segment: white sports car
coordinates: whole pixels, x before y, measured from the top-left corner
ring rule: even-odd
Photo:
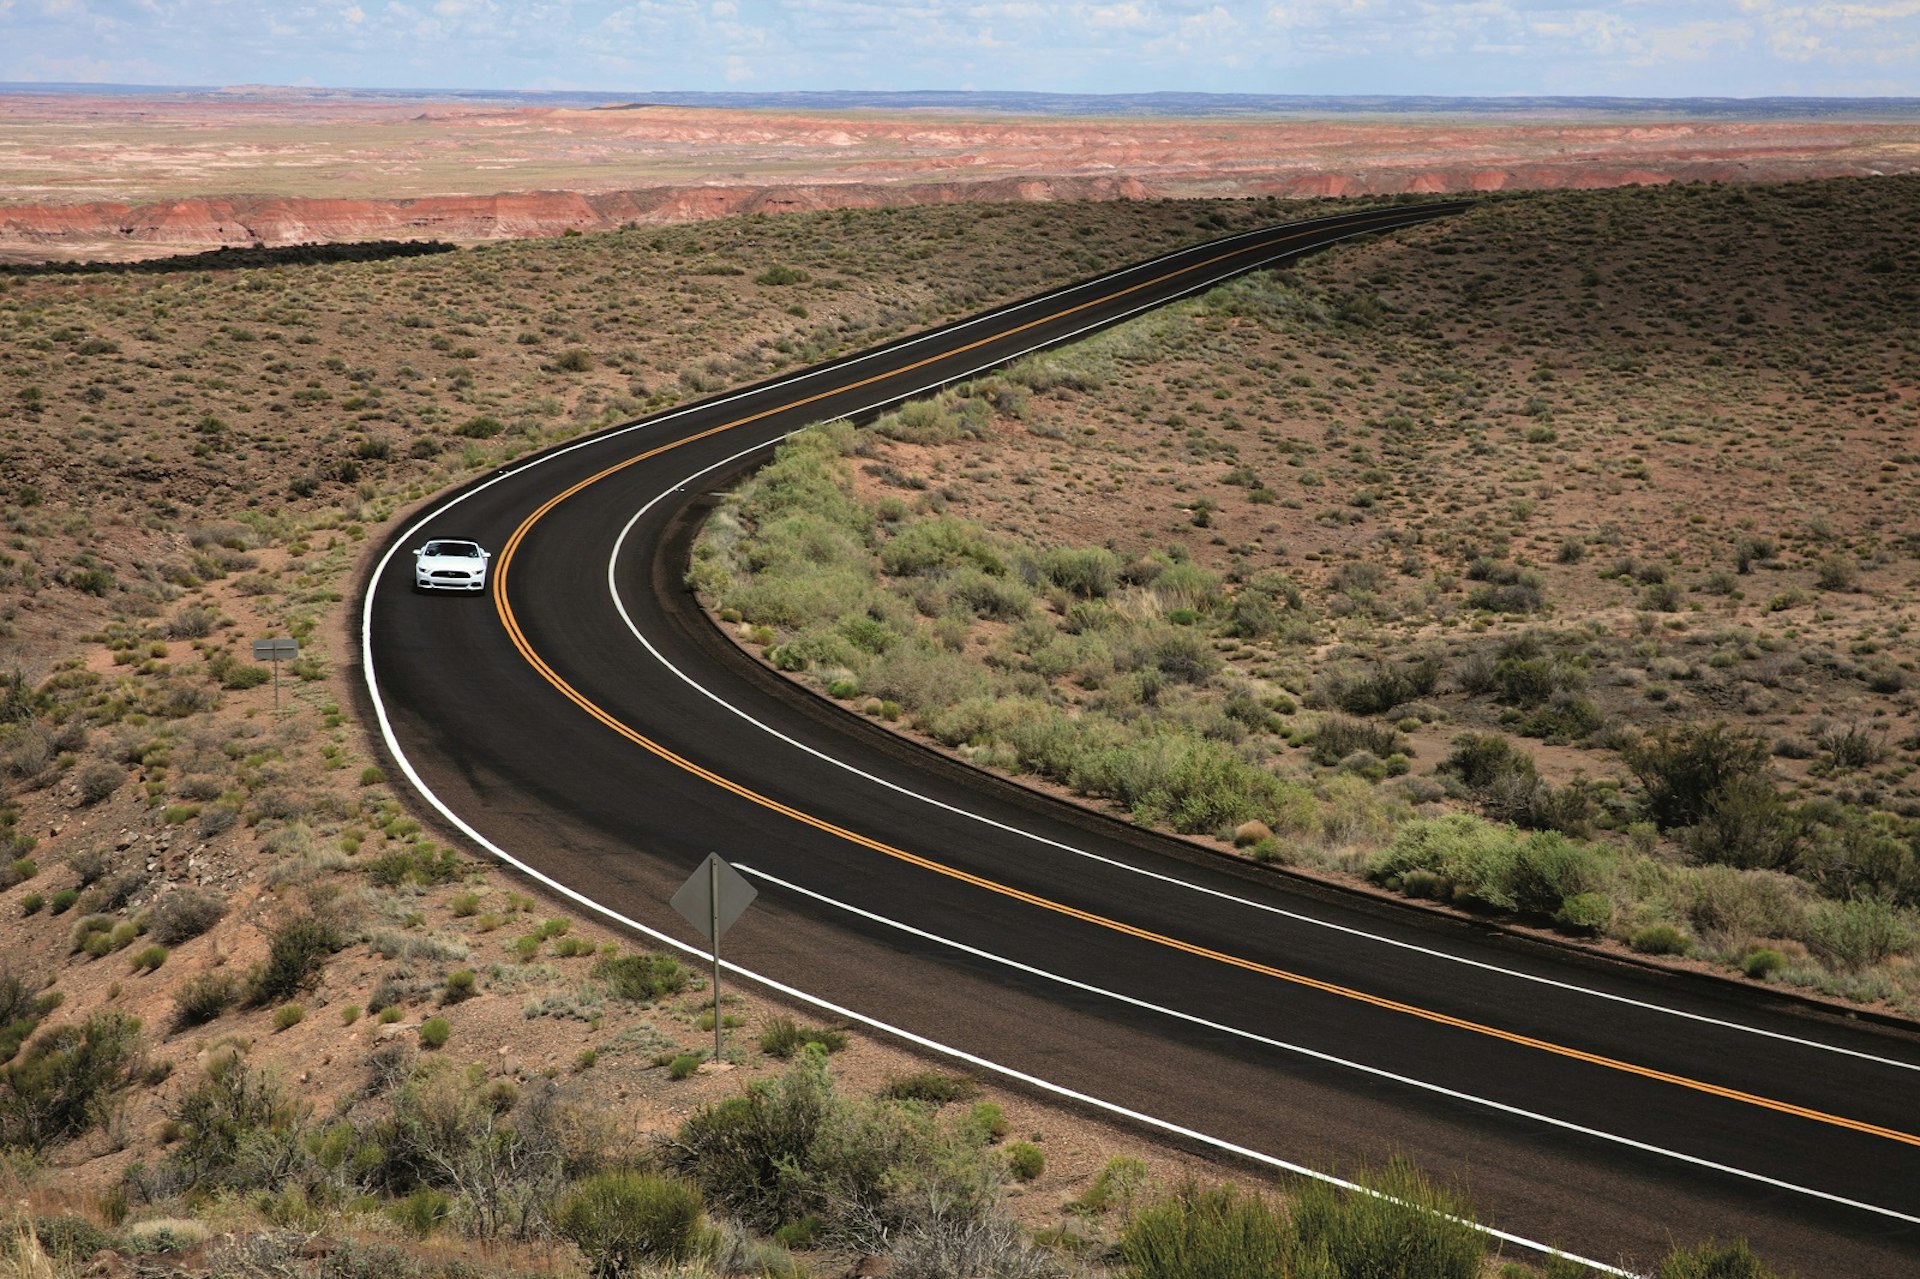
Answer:
[[[430,541],[415,551],[414,584],[416,590],[449,590],[479,592],[485,588],[487,565],[492,554],[471,540],[442,538]]]

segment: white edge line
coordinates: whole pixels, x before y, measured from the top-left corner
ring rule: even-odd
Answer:
[[[939,800],[867,771],[791,737],[716,694],[669,661],[635,623],[621,595],[615,568],[629,534],[654,506],[713,471],[780,443],[784,436],[741,451],[687,475],[639,508],[616,537],[607,561],[607,584],[612,603],[632,635],[664,668],[711,702],[779,741],[871,783],[946,812],[1095,863],[1254,910],[1475,969],[1702,1024],[1919,1073],[1919,1064],[1672,1007],[1438,950],[1234,895],[1074,846]],[[946,385],[1078,337],[1092,329],[1110,327],[1166,303],[1156,303],[1129,311],[1118,320],[1097,324],[982,365],[969,372],[931,382],[906,398]],[[836,420],[857,416],[904,398],[892,394],[885,399],[841,415]]]
[[[1909,1223],[1920,1224],[1920,1217],[1796,1184],[1464,1092],[1232,1026],[1074,979],[909,925],[806,888],[740,862],[734,862],[734,869],[809,899],[869,921],[1021,973],[1213,1031],[1456,1100],[1765,1185]],[[1556,1249],[1469,1223],[1494,1235],[1542,1251],[1570,1257]],[[1604,1269],[1609,1268],[1581,1258],[1570,1258]]]

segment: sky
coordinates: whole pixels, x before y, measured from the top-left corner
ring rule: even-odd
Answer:
[[[376,88],[606,91],[970,90],[1136,93],[1162,91],[1280,94],[1607,95],[1642,97],[1920,96],[1920,0],[1097,0],[1056,4],[1006,0],[125,0],[0,0],[0,81],[192,85],[260,84]]]

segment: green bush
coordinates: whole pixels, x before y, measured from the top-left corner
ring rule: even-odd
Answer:
[[[1710,1240],[1691,1248],[1676,1247],[1661,1261],[1655,1272],[1656,1279],[1778,1279],[1776,1273],[1762,1264],[1744,1239],[1725,1246]]]
[[[173,1023],[178,1030],[211,1022],[223,1014],[234,1001],[238,994],[233,978],[224,972],[213,971],[197,975],[187,980],[176,989]]]
[[[1631,948],[1642,953],[1658,955],[1684,955],[1691,950],[1691,940],[1684,931],[1669,924],[1655,923],[1635,930],[1627,939]]]
[[[801,1027],[787,1016],[777,1016],[768,1022],[759,1039],[760,1049],[770,1056],[782,1059],[789,1059],[810,1044],[816,1044],[828,1052],[840,1051],[848,1042],[848,1035],[842,1030]]]
[[[1829,964],[1847,971],[1859,971],[1895,955],[1905,954],[1914,947],[1916,939],[1912,916],[1894,905],[1871,898],[1851,901],[1819,903],[1808,915],[1803,939],[1811,951]]]
[[[255,1007],[285,1002],[315,983],[327,959],[345,943],[338,931],[329,921],[313,915],[300,915],[286,920],[270,935],[268,960],[248,974],[247,1002]]]
[[[1317,691],[1325,700],[1354,716],[1382,716],[1396,707],[1432,694],[1443,669],[1438,659],[1427,656],[1403,663],[1376,662],[1364,667],[1341,666],[1331,669],[1321,677]]]
[[[697,1253],[703,1236],[703,1206],[698,1190],[684,1181],[646,1173],[611,1171],[586,1178],[565,1190],[555,1205],[552,1222],[557,1233],[581,1249],[597,1279],[612,1279],[640,1273],[642,1263],[681,1263]]]
[[[1764,778],[1771,752],[1769,742],[1760,734],[1715,724],[1708,726],[1663,727],[1621,749],[1622,758],[1644,787],[1647,814],[1662,830],[1694,826],[1706,818],[1713,802],[1733,782]]]
[[[1590,935],[1602,934],[1612,922],[1614,908],[1612,900],[1600,892],[1582,892],[1566,898],[1554,916],[1556,922],[1565,928]]]
[[[1308,742],[1309,755],[1314,763],[1328,767],[1334,766],[1356,752],[1365,752],[1382,759],[1405,750],[1404,740],[1396,728],[1390,725],[1328,715],[1323,717]]]
[[[1485,1259],[1487,1238],[1471,1224],[1475,1211],[1462,1193],[1435,1186],[1408,1162],[1395,1158],[1383,1172],[1354,1178],[1375,1193],[1341,1192],[1323,1182],[1306,1182],[1293,1195],[1289,1206],[1296,1256],[1302,1261],[1324,1258],[1324,1272],[1330,1276],[1364,1276],[1368,1279],[1477,1279]],[[1295,1270],[1315,1273],[1306,1264]]]
[[[690,980],[690,972],[673,955],[644,953],[604,957],[592,969],[592,978],[605,984],[610,994],[619,998],[639,1002],[652,1002],[666,996],[684,991]]]
[[[164,964],[169,955],[168,947],[158,945],[151,945],[146,947],[132,959],[132,968],[136,971],[152,972]]]
[[[70,908],[79,900],[80,892],[74,889],[63,889],[54,893],[50,900],[50,913],[56,915],[63,913]]]
[[[445,1003],[458,1003],[474,996],[477,992],[477,977],[474,971],[463,969],[449,974],[445,980],[442,998]]]
[[[978,1095],[980,1088],[976,1082],[963,1076],[956,1076],[934,1071],[923,1071],[889,1079],[879,1092],[881,1096],[896,1100],[916,1101],[939,1105],[972,1098]]]
[[[139,1020],[114,1011],[89,1015],[84,1023],[59,1026],[32,1039],[0,1076],[0,1147],[15,1145],[38,1151],[89,1132],[103,1117],[115,1098],[128,1086],[141,1061]]]
[[[0,867],[0,890],[9,889],[35,877],[39,871],[38,864],[32,859],[24,856],[15,858]]]
[[[272,1024],[275,1032],[285,1031],[305,1020],[306,1010],[303,1005],[296,1003],[288,1003],[276,1009],[272,1018]]]
[[[410,1234],[418,1238],[428,1238],[437,1227],[451,1217],[454,1205],[451,1197],[433,1188],[423,1186],[387,1206],[392,1219]]]
[[[444,1018],[434,1016],[423,1021],[418,1031],[421,1044],[428,1049],[439,1049],[448,1042],[451,1032],[451,1024]]]
[[[1225,1276],[1268,1276],[1301,1274],[1291,1265],[1294,1252],[1291,1232],[1282,1211],[1269,1198],[1230,1185],[1203,1187],[1190,1183],[1172,1194],[1144,1205],[1127,1225],[1117,1248],[1131,1279],[1221,1279]]]
[[[385,853],[366,865],[367,875],[377,886],[391,888],[410,883],[428,886],[450,883],[459,879],[463,869],[457,854],[450,848],[436,848],[431,843],[422,843]]]
[[[220,920],[225,912],[224,902],[218,894],[197,887],[181,887],[168,892],[154,905],[147,917],[147,931],[157,941],[168,946],[176,946],[204,933]]]
[[[1015,1179],[1022,1182],[1034,1181],[1044,1172],[1046,1160],[1044,1151],[1037,1145],[1027,1142],[1014,1142],[1006,1148],[1006,1157],[1009,1170]]]
[[[168,1163],[194,1186],[208,1190],[223,1188],[265,1188],[280,1178],[272,1160],[263,1167],[243,1164],[243,1152],[287,1147],[306,1115],[302,1107],[288,1096],[275,1075],[248,1062],[243,1056],[230,1051],[213,1054],[203,1079],[183,1094],[169,1115],[183,1136],[168,1155]]]
[[[1779,951],[1768,948],[1757,948],[1747,953],[1742,962],[1742,969],[1749,978],[1762,981],[1766,980],[1786,967],[1787,960]]]
[[[696,1073],[705,1059],[700,1053],[687,1052],[674,1055],[668,1065],[670,1078],[676,1081],[687,1079]]]
[[[1600,847],[1581,843],[1554,832],[1523,834],[1511,826],[1497,826],[1470,815],[1455,814],[1440,818],[1410,821],[1398,829],[1390,846],[1371,860],[1367,874],[1377,882],[1396,883],[1405,891],[1412,872],[1425,872],[1446,882],[1448,897],[1497,909],[1551,918],[1558,916],[1569,899],[1602,892],[1613,871],[1613,853]],[[1420,881],[1424,895],[1434,896],[1430,883]],[[1595,909],[1595,903],[1584,903],[1582,911]]]

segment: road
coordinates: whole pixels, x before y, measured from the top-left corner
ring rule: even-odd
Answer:
[[[1920,1128],[1909,1100],[1920,1077],[1920,1036],[1711,980],[1612,962],[1238,864],[1021,790],[897,739],[745,660],[701,615],[680,581],[699,514],[784,434],[808,422],[870,411],[1301,252],[1461,210],[1440,203],[1337,217],[1231,237],[965,322],[574,443],[463,487],[391,540],[362,597],[363,693],[400,770],[450,825],[590,906],[686,943],[696,940],[665,902],[695,865],[716,850],[754,879],[761,898],[727,937],[727,958],[742,976],[810,999],[1192,1145],[1261,1166],[1339,1170],[1404,1154],[1433,1175],[1467,1179],[1483,1221],[1520,1241],[1543,1241],[1626,1272],[1644,1270],[1676,1240],[1746,1236],[1773,1264],[1805,1274],[1920,1274]],[[412,595],[408,551],[427,536],[470,536],[497,550],[488,598]]]

